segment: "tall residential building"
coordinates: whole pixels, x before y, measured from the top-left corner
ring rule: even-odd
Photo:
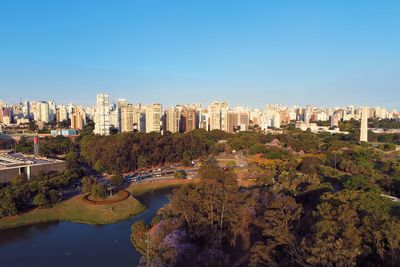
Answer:
[[[197,120],[198,122],[196,109],[188,107],[185,107],[182,112],[181,118],[182,122],[181,124],[182,128],[182,132],[188,132],[192,131],[196,129],[198,124],[197,122]]]
[[[208,110],[209,112],[209,116],[210,124],[209,122],[210,131],[214,130],[218,130],[227,131],[227,118],[229,106],[228,102],[224,101],[225,102],[215,102],[211,103]]]
[[[339,127],[339,114],[340,113],[336,112],[331,115],[331,119],[330,124],[331,128],[338,127]]]
[[[121,120],[120,125],[120,131],[123,132],[133,132],[134,128],[134,108],[132,104],[125,104],[120,106],[120,116]]]
[[[244,110],[236,109],[234,110],[236,111],[228,111],[227,118],[227,126],[226,131],[230,133],[232,133],[242,131],[247,131],[249,127],[250,120],[249,117],[249,113]]]
[[[49,103],[44,101],[42,102],[40,102],[40,117],[39,121],[41,121],[47,123],[50,121],[50,116]]]
[[[238,126],[239,117],[238,119],[238,113],[234,112],[228,112],[227,117],[227,132],[232,133],[237,132],[239,127]]]
[[[122,127],[121,123],[122,125],[121,119],[122,121],[121,115],[122,117],[121,112],[121,108],[124,106],[128,105],[128,103],[126,99],[118,99],[117,102],[117,113],[118,118],[117,125],[115,126],[121,133],[122,131]]]
[[[23,115],[25,118],[29,118],[30,116],[30,103],[29,101],[25,101],[23,104],[22,109]]]
[[[110,115],[109,96],[106,94],[98,94],[97,97],[96,106],[95,121],[95,127],[94,132],[95,134],[104,135],[109,135],[110,133]]]
[[[135,104],[137,105],[133,105],[133,131],[136,132],[145,132],[145,114],[143,109],[142,108],[141,104]]]
[[[31,102],[30,114],[32,118],[36,121],[40,121],[40,102]]]
[[[252,126],[256,125],[260,126],[261,122],[261,111],[258,109],[253,109],[251,110],[250,111],[250,123]]]
[[[82,107],[75,107],[74,111],[71,116],[71,129],[78,130],[82,130],[84,126],[86,123],[86,113]]]
[[[117,129],[118,132],[118,119],[119,121],[118,116],[118,111],[116,107],[117,106],[113,106],[110,110],[110,117],[109,115],[110,121],[109,119],[110,123],[110,127],[113,128]]]
[[[368,142],[368,119],[369,109],[366,107],[362,107],[361,110],[361,121],[360,138],[360,142]]]
[[[146,133],[155,132],[160,132],[161,128],[162,107],[160,103],[158,103],[150,105],[149,105],[145,107],[145,114],[146,126],[145,124],[146,129]]]
[[[67,109],[64,105],[60,105],[62,106],[59,106],[56,112],[56,116],[57,122],[61,122],[67,120],[68,120],[68,114]]]
[[[172,133],[176,133],[180,131],[181,111],[176,107],[170,107],[166,112],[166,117],[165,121],[166,125],[165,126],[165,130],[170,132]]]
[[[55,101],[53,100],[46,102],[48,103],[49,111],[49,121],[54,121],[56,118],[56,108]]]

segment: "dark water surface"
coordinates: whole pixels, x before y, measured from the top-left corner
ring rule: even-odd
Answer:
[[[130,228],[132,224],[138,220],[145,220],[148,224],[160,208],[169,202],[166,195],[171,191],[159,191],[147,195],[143,198],[148,206],[148,210],[135,217],[127,221],[105,226],[78,224],[80,223],[65,222],[43,223],[6,230],[0,230],[0,267],[17,267],[36,266],[47,267],[64,266],[68,267],[81,266],[89,267],[116,266],[135,266],[138,264],[140,257],[139,253],[135,251],[130,241]]]

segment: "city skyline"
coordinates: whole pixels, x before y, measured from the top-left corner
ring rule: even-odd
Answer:
[[[321,107],[309,105],[303,106],[296,105],[292,106],[286,106],[279,104],[267,104],[261,109],[243,106],[230,106],[228,101],[214,101],[207,106],[200,103],[189,104],[177,103],[173,106],[167,108],[160,103],[145,104],[133,103],[122,97],[116,101],[110,101],[109,94],[99,93],[96,97],[96,106],[84,107],[71,103],[67,105],[58,104],[54,101],[33,101],[10,105],[0,99],[0,125],[9,126],[27,125],[33,120],[41,130],[47,125],[56,126],[57,129],[52,129],[50,134],[75,135],[84,128],[89,119],[94,121],[94,133],[98,135],[108,135],[120,132],[140,132],[145,133],[158,132],[163,134],[165,131],[173,133],[180,132],[188,132],[198,129],[204,129],[208,131],[219,130],[231,133],[248,131],[252,129],[257,129],[263,132],[281,132],[281,125],[293,124],[295,128],[316,133],[324,132],[346,134],[350,132],[339,129],[339,121],[361,120],[361,128],[360,141],[368,142],[368,118],[374,118],[379,120],[386,119],[400,121],[400,112],[394,109],[389,111],[386,107],[349,106]],[[386,130],[376,128],[372,131],[381,132]]]
[[[111,98],[125,97],[133,102],[154,103],[162,99],[165,105],[170,106],[175,103],[211,102],[215,99],[225,99],[233,104],[262,107],[266,103],[273,103],[327,106],[336,105],[345,106],[350,104],[399,108],[399,100],[397,96],[400,86],[398,71],[400,67],[400,19],[397,15],[400,9],[400,3],[393,1],[379,3],[372,1],[354,2],[333,3],[313,1],[302,3],[295,1],[236,3],[224,1],[205,3],[174,2],[120,2],[116,6],[102,1],[90,2],[70,1],[62,3],[32,3],[28,1],[0,3],[0,23],[13,27],[2,27],[2,35],[6,37],[0,44],[0,78],[1,98],[9,102],[18,102],[21,97],[33,94],[39,99],[47,99],[50,95],[58,102],[95,105],[91,96],[100,91],[108,91]]]
[[[302,108],[311,107],[321,109],[343,109],[351,107],[358,108],[366,107],[370,109],[381,108],[385,109],[388,113],[394,111],[399,113],[400,107],[391,107],[387,105],[371,105],[350,103],[343,105],[332,103],[329,105],[320,105],[309,102],[303,104],[294,102],[293,104],[287,104],[280,102],[265,102],[259,106],[252,104],[244,104],[231,102],[226,98],[212,98],[210,102],[193,101],[173,102],[167,105],[165,102],[158,100],[152,102],[134,101],[123,96],[116,98],[105,91],[98,92],[94,95],[105,94],[109,97],[109,106],[116,105],[121,100],[132,105],[141,105],[145,106],[149,105],[158,104],[162,104],[162,109],[166,111],[170,108],[185,105],[201,105],[204,109],[216,102],[227,102],[230,108],[241,107],[248,109],[258,110],[262,110],[269,106],[277,106],[285,108],[295,108],[293,107]],[[11,107],[14,105],[23,105],[27,103],[39,103],[43,102],[48,103],[53,103],[58,107],[62,106],[64,107],[72,105],[73,106],[92,108],[96,109],[96,99],[90,104],[83,104],[79,101],[73,102],[58,101],[54,98],[31,98],[21,99],[14,102],[0,98],[0,107]],[[90,99],[93,100],[93,95]]]

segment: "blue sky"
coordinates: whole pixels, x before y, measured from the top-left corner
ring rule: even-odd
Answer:
[[[59,102],[75,102],[83,104],[94,104],[96,92],[107,92],[115,98],[124,97],[133,102],[161,102],[166,105],[181,103],[209,102],[213,100],[228,100],[233,105],[238,104],[261,107],[266,103],[299,104],[312,104],[326,106],[353,104],[379,105],[400,108],[400,1],[346,1],[283,1],[266,1],[204,0],[198,1],[148,0],[144,1],[34,0],[1,0],[0,5],[0,98],[12,102],[22,99],[54,99]]]

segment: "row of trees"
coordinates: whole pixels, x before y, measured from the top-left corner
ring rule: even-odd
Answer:
[[[33,206],[45,207],[53,205],[59,201],[59,192],[73,182],[78,181],[86,173],[81,169],[69,169],[61,174],[54,172],[55,173],[40,174],[28,180],[23,176],[18,176],[14,177],[10,185],[7,185],[0,189],[0,218],[2,217],[14,215]]]
[[[202,156],[218,152],[216,142],[227,135],[219,131],[214,131],[210,133],[203,130],[196,130],[186,134],[179,133],[175,134],[167,133],[163,135],[156,133],[145,134],[139,133],[125,133],[109,136],[103,136],[87,135],[80,141],[81,155],[96,171],[100,172],[119,173],[137,169],[161,164],[178,162],[183,161],[187,163]]]
[[[40,154],[47,157],[55,157],[66,154],[72,151],[77,151],[77,144],[68,138],[63,136],[57,136],[55,137],[40,138]],[[22,136],[20,140],[16,145],[16,151],[19,152],[33,154],[33,138],[29,137]]]
[[[60,200],[60,194],[63,189],[78,181],[87,174],[88,170],[83,167],[76,152],[71,151],[66,155],[67,165],[67,169],[62,173],[53,172],[49,173],[41,173],[36,176],[32,176],[29,180],[23,175],[19,175],[13,178],[10,184],[3,184],[0,190],[0,218],[13,215],[35,206],[42,207],[48,207],[56,203]]]

